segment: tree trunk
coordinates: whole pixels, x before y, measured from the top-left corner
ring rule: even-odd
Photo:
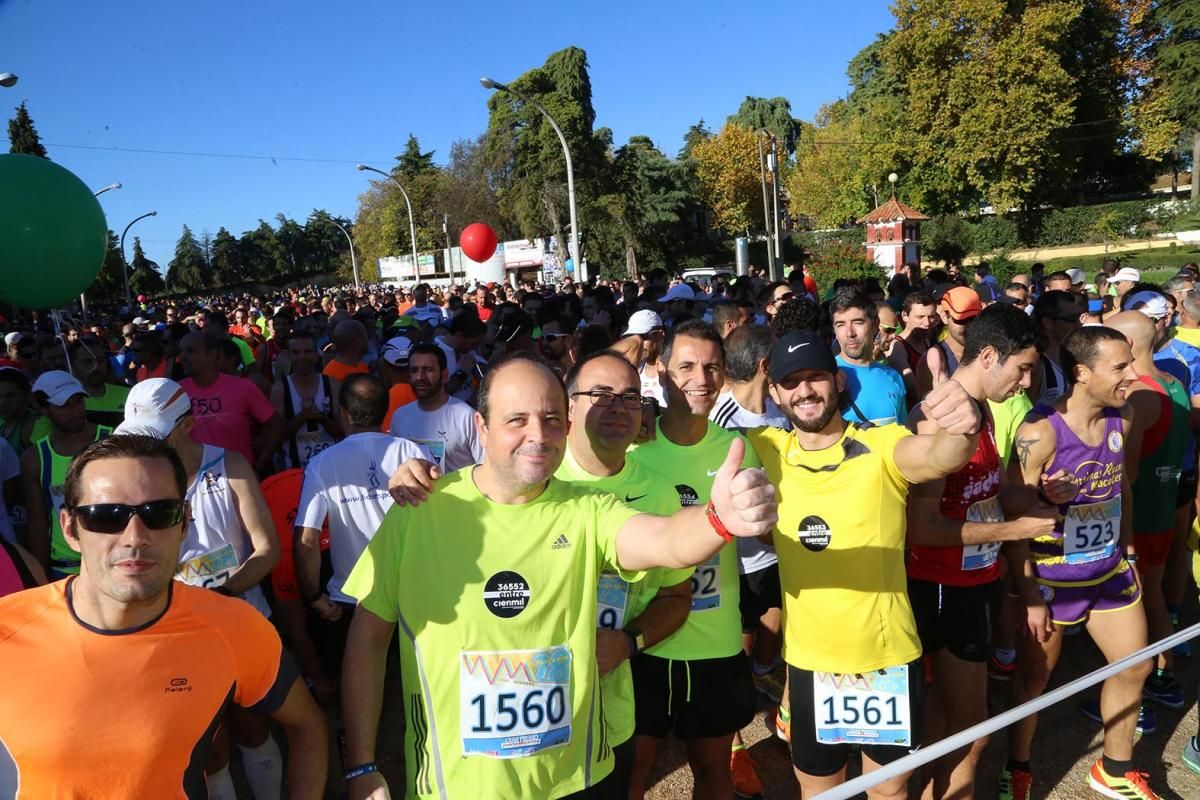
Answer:
[[[1191,185],[1190,198],[1194,201],[1200,198],[1200,129],[1193,132],[1192,154]]]

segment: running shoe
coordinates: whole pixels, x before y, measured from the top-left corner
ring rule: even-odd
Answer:
[[[1143,693],[1145,698],[1171,709],[1182,709],[1186,703],[1184,692],[1180,684],[1171,674],[1156,672],[1146,679]]]
[[[1001,774],[999,782],[999,800],[1029,800],[1031,792],[1032,780],[1032,773],[1019,769],[1011,769],[1006,767]]]
[[[1183,760],[1186,766],[1194,772],[1200,774],[1200,749],[1197,748],[1197,741],[1195,737],[1190,737],[1183,751]]]
[[[775,716],[775,733],[778,738],[790,744],[790,713],[780,705]]]
[[[765,790],[763,785],[757,774],[749,751],[742,745],[732,750],[730,767],[735,795],[746,800],[761,798]]]
[[[1016,661],[1006,664],[998,660],[994,654],[989,658],[987,670],[989,679],[1000,681],[1010,681],[1016,670]]]
[[[1136,732],[1142,735],[1151,735],[1157,732],[1158,728],[1156,716],[1152,708],[1143,703],[1139,709]],[[1096,722],[1103,724],[1098,698],[1086,698],[1079,703],[1078,709],[1083,715]]]
[[[785,673],[783,669],[775,669],[760,675],[757,671],[752,671],[752,679],[756,689],[773,703],[779,704],[782,699],[785,682]]]
[[[1116,800],[1160,800],[1160,798],[1146,783],[1147,773],[1132,771],[1127,772],[1122,776],[1112,776],[1107,774],[1103,767],[1102,760],[1098,760],[1089,771],[1088,782],[1089,786],[1097,792],[1106,797]]]

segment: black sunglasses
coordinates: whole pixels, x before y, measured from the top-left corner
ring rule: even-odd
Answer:
[[[619,397],[622,404],[627,409],[639,409],[647,401],[638,393],[616,393],[609,391],[596,389],[588,391],[576,391],[572,396],[588,395],[597,407],[611,407]]]
[[[123,533],[135,512],[149,530],[165,530],[179,525],[183,522],[185,502],[183,499],[159,499],[135,505],[116,503],[106,503],[74,506],[68,510],[78,518],[83,528],[91,532],[107,534]]]

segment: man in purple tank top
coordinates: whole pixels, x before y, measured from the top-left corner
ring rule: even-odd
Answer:
[[[1066,393],[1051,406],[1036,406],[1018,431],[1015,444],[1022,481],[1058,506],[1062,519],[1050,535],[1005,545],[1005,552],[1017,580],[1026,609],[1026,629],[1020,645],[1013,693],[1020,704],[1042,694],[1060,657],[1065,627],[1083,624],[1110,664],[1147,645],[1148,636],[1140,589],[1129,562],[1136,560],[1132,528],[1131,488],[1137,469],[1138,438],[1127,401],[1127,391],[1136,378],[1130,344],[1122,333],[1099,325],[1074,330],[1060,345]],[[1088,785],[1105,796],[1156,800],[1157,796],[1132,764],[1132,751],[1143,687],[1152,662],[1144,662],[1108,679],[1103,685],[1098,715],[1104,723],[1103,755],[1089,771]],[[1009,733],[1010,759],[1001,777],[1001,799],[1027,800],[1032,782],[1029,759],[1037,722],[1035,714],[1013,725]]]

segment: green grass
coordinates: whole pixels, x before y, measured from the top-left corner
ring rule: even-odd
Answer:
[[[1200,263],[1200,248],[1187,245],[1165,248],[1128,251],[1111,255],[1123,267],[1130,267],[1140,270],[1143,280],[1160,283],[1174,276],[1180,267],[1190,262]],[[1106,256],[1100,255],[1047,259],[1042,260],[1046,267],[1046,274],[1070,268],[1078,268],[1084,270],[1090,280],[1094,278]]]

